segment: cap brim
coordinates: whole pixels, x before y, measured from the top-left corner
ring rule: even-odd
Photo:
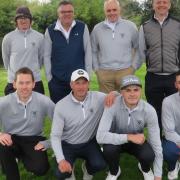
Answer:
[[[142,85],[140,84],[129,84],[125,86],[122,86],[120,89],[122,90],[128,87],[129,86],[138,86],[142,88]]]

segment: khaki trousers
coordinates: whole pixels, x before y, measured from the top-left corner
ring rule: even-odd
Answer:
[[[101,92],[108,93],[112,91],[120,91],[120,82],[122,78],[123,77],[127,75],[130,75],[134,73],[134,69],[131,67],[129,68],[128,68],[120,70],[104,70],[98,69],[100,70],[96,71],[97,78],[99,86],[99,89]]]

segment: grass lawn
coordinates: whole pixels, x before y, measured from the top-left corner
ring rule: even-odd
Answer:
[[[120,160],[120,164],[122,172],[120,178],[119,176],[119,180],[143,180],[142,174],[139,171],[137,167],[137,160],[132,156],[125,154],[124,154]],[[49,156],[50,166],[51,166],[49,171],[45,177],[37,177],[26,171],[20,161],[19,166],[19,167],[22,180],[54,180],[56,179],[54,175],[55,163],[54,157],[52,157],[52,153],[53,154],[51,150],[48,151]],[[2,68],[0,68],[0,96],[4,95],[3,91],[6,84],[7,75],[5,70]],[[76,179],[78,180],[82,180],[81,161],[82,160],[78,160],[75,165],[75,171]],[[145,99],[144,90],[144,83],[145,69],[145,65],[135,73],[141,80],[143,84],[143,92],[142,96],[144,100]],[[93,75],[91,80],[90,89],[93,90],[98,90],[97,80],[95,75]],[[46,120],[45,125],[44,131],[47,137],[48,137],[50,132],[51,122],[48,120]],[[97,173],[93,179],[94,180],[104,180],[106,176],[106,172],[99,172],[101,173]],[[42,75],[45,88],[46,91],[46,95],[50,95],[49,94],[47,86],[47,83],[45,79],[44,73],[42,70]],[[0,172],[0,180],[5,180],[5,178]],[[167,175],[167,169],[165,166],[164,170],[164,174]],[[168,180],[164,176],[163,180]]]

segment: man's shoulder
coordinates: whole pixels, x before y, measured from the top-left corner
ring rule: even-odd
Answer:
[[[4,36],[4,39],[15,37],[16,34],[17,36],[17,32],[18,31],[14,30],[12,31],[11,31]]]
[[[123,18],[118,21],[122,23],[123,23],[128,26],[132,27],[136,27],[136,24],[133,22],[129,20]]]
[[[179,23],[180,23],[180,18],[179,18],[169,15],[169,19],[176,21]]]
[[[104,21],[102,21],[98,23],[94,26],[93,31],[97,31],[103,28],[104,26],[105,28],[105,24]]]
[[[36,30],[32,29],[31,28],[32,33],[37,36],[41,38],[43,38],[44,35]]]
[[[150,113],[156,113],[155,108],[150,104],[146,101],[142,99],[140,101],[140,105],[142,109],[144,109],[145,112]]]
[[[176,101],[179,96],[179,92],[175,93],[164,98],[163,103],[164,103],[168,104],[173,102]]]
[[[38,92],[33,91],[32,93],[32,97],[33,97],[35,101],[46,102],[52,102],[52,100],[47,96]]]

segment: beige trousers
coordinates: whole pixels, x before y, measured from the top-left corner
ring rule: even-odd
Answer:
[[[120,84],[121,78],[127,75],[130,75],[134,73],[134,70],[131,66],[130,68],[119,70],[100,70],[96,71],[97,78],[99,86],[99,89],[101,92],[108,93],[112,91],[120,91]]]

